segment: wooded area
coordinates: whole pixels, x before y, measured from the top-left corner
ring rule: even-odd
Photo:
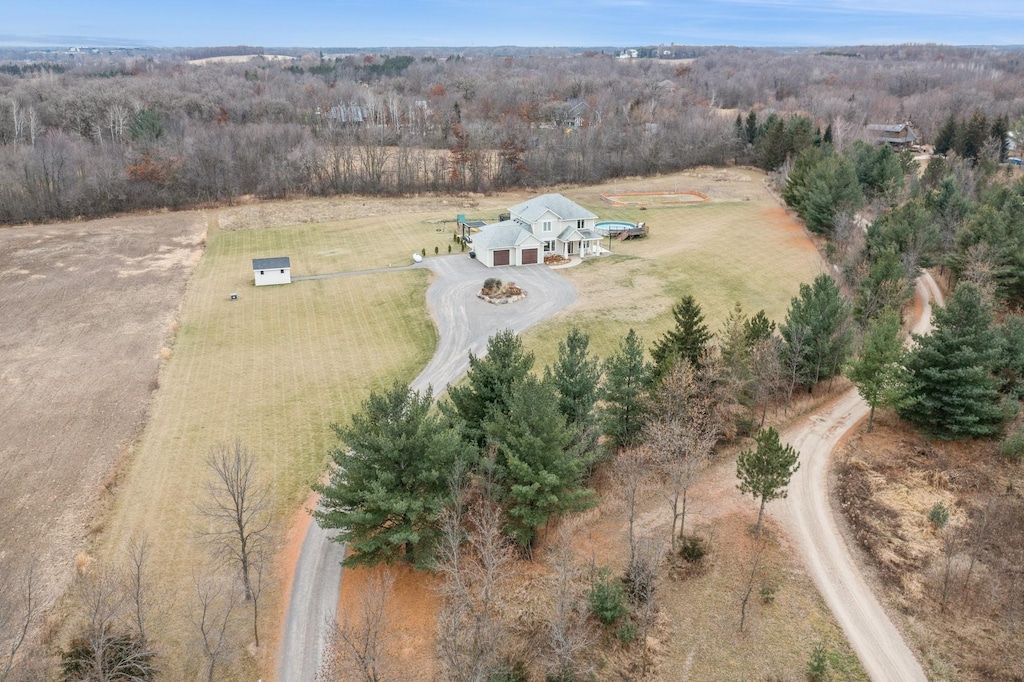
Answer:
[[[307,55],[293,59],[190,63],[187,58],[223,56],[218,51],[200,54],[140,51],[108,54],[25,53],[29,59],[5,63],[0,80],[0,223],[15,223],[94,216],[159,207],[177,208],[253,195],[265,198],[346,193],[403,194],[427,191],[483,191],[501,187],[593,182],[608,178],[666,172],[745,157],[732,126],[738,112],[755,112],[763,125],[772,113],[801,113],[830,134],[838,150],[865,136],[867,124],[912,121],[922,141],[933,141],[949,124],[949,118],[1015,121],[1024,109],[1018,52],[932,46],[900,46],[824,52],[729,48],[672,49],[690,59],[626,60],[599,51],[528,55],[477,50],[466,55],[409,51],[387,54]],[[758,164],[772,169],[787,156],[785,147],[765,150]]]

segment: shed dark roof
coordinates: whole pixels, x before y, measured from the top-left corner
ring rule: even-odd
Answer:
[[[274,257],[272,258],[260,258],[252,260],[253,270],[260,270],[275,269],[290,268],[290,257]]]

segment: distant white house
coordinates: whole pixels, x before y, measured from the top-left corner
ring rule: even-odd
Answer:
[[[601,237],[595,229],[596,215],[560,194],[544,194],[509,208],[510,219],[484,227],[472,237],[472,243],[477,259],[488,267],[507,265],[526,265],[542,262],[544,256],[551,255],[584,257],[599,254]]]
[[[253,259],[252,263],[254,274],[255,286],[286,284],[291,283],[290,268],[290,257],[274,257],[272,258],[263,258]]]

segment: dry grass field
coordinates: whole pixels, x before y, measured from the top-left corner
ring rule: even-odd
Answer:
[[[89,222],[0,229],[0,420],[4,431],[0,443],[0,587],[9,580],[17,581],[34,558],[40,600],[47,605],[65,588],[73,573],[74,558],[91,532],[97,503],[114,484],[117,465],[142,430],[159,369],[161,347],[168,342],[187,280],[201,252],[205,222],[197,212],[108,219]],[[18,614],[18,609],[0,595],[0,612]]]
[[[927,440],[889,413],[883,413],[870,434],[862,429],[852,435],[838,454],[839,487],[835,508],[843,511],[849,525],[850,541],[863,550],[864,560],[880,586],[881,592],[919,652],[930,680],[1019,680],[1024,669],[1024,630],[1021,626],[1021,558],[1024,553],[1024,502],[1019,491],[1024,487],[1024,477],[1019,464],[999,457],[993,442],[947,442]],[[949,511],[949,525],[939,529],[929,522],[930,511],[941,502]],[[947,584],[946,603],[942,600],[943,583]]]
[[[141,436],[137,428],[147,401],[141,400],[135,431],[116,441],[127,446],[139,435],[118,475],[109,481],[113,494],[99,498],[100,480],[79,480],[88,500],[65,525],[83,522],[103,502],[78,566],[117,561],[128,538],[146,535],[152,545],[151,579],[159,585],[162,605],[155,629],[166,679],[184,679],[196,673],[195,636],[188,609],[195,604],[194,576],[206,570],[209,552],[198,536],[200,503],[209,477],[203,462],[210,447],[239,437],[255,450],[265,480],[272,486],[277,533],[282,544],[311,483],[323,473],[328,448],[335,444],[328,424],[345,421],[371,389],[416,376],[432,354],[436,336],[423,299],[430,275],[426,270],[378,273],[256,289],[252,286],[250,258],[290,255],[293,276],[404,265],[421,249],[447,253],[456,213],[489,220],[530,194],[516,193],[496,196],[328,199],[242,205],[208,213],[208,245],[184,292],[173,342],[159,352],[179,298],[146,327],[157,340],[147,352],[150,371],[141,371],[147,390],[158,386]],[[652,228],[649,240],[612,244],[614,255],[561,271],[581,291],[577,304],[524,336],[540,365],[551,360],[558,341],[574,323],[591,332],[595,351],[607,357],[627,329],[635,326],[649,343],[670,325],[670,306],[685,292],[697,296],[713,329],[739,300],[751,314],[761,308],[779,320],[799,283],[810,280],[822,266],[805,233],[780,209],[763,187],[763,174],[740,169],[710,170],[561,190],[605,219],[645,220]],[[279,562],[264,591],[262,647],[239,647],[225,664],[232,680],[268,674],[283,602],[288,562]],[[707,193],[712,200],[698,205],[638,208],[608,206],[599,196],[614,191],[692,191]],[[785,655],[804,658],[811,637],[834,637],[834,629],[817,599],[798,601],[813,625]],[[114,280],[105,283],[109,311],[132,297]],[[808,593],[806,577],[780,553],[781,566],[795,574],[794,593]],[[207,227],[195,214],[175,214],[166,220],[186,222],[195,236]],[[161,264],[171,258],[154,245],[146,257]],[[90,424],[108,425],[106,415],[89,413]],[[720,563],[726,580],[735,566],[731,558]],[[723,650],[722,656],[739,655],[749,644]],[[250,642],[241,620],[235,641]],[[178,297],[190,266],[179,273]],[[60,570],[70,576],[70,554]],[[679,609],[692,597],[680,592]],[[158,354],[165,360],[157,380]],[[96,371],[113,365],[100,361]]]

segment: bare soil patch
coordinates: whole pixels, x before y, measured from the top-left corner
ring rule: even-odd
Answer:
[[[35,559],[44,603],[52,602],[72,577],[74,560],[93,531],[99,502],[118,485],[119,465],[141,432],[162,361],[161,354],[173,333],[172,328],[185,286],[201,252],[206,223],[201,214],[192,212],[0,229],[0,317],[3,321],[3,363],[0,367],[0,413],[4,427],[0,447],[0,575],[17,576]],[[0,612],[11,605],[0,603]]]
[[[1024,669],[1024,630],[1019,625],[1022,614],[1021,560],[1024,556],[1024,500],[1020,492],[1024,479],[1020,466],[998,459],[995,442],[953,443],[927,440],[889,414],[876,419],[873,433],[857,432],[839,451],[837,473],[837,516],[843,516],[868,565],[878,573],[882,593],[894,608],[921,654],[930,679],[987,680],[1019,680]],[[929,513],[939,503],[949,510],[949,524],[941,529],[929,521]],[[947,588],[944,606],[942,595],[944,582]]]

